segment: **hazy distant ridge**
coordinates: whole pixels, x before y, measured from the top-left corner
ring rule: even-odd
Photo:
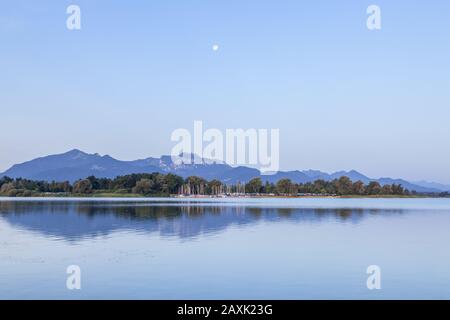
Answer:
[[[273,175],[262,176],[257,169],[245,167],[232,167],[226,164],[221,164],[204,162],[200,164],[177,165],[173,163],[170,156],[163,156],[159,158],[149,158],[131,161],[123,161],[115,159],[107,155],[91,154],[75,149],[68,152],[34,159],[14,166],[0,174],[0,176],[8,176],[12,178],[24,178],[36,180],[57,181],[68,181],[72,182],[92,175],[98,177],[113,178],[117,176],[135,173],[150,173],[154,172],[167,173],[173,173],[185,177],[196,175],[208,180],[217,179],[227,183],[246,182],[252,178],[260,176],[264,181],[275,182],[283,178],[288,178],[297,183],[303,183],[322,179],[327,181],[346,176],[355,181],[361,180],[366,184],[371,181],[377,181],[381,184],[402,184],[405,188],[419,192],[433,192],[450,191],[450,186],[431,182],[420,181],[412,183],[402,179],[383,178],[377,179],[370,178],[354,170],[348,171],[341,171],[330,174],[318,170],[290,171],[280,171]]]

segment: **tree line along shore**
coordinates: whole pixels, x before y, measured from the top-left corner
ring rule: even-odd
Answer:
[[[141,196],[151,197],[156,196],[240,196],[244,195],[251,196],[384,196],[423,196],[446,197],[450,195],[446,192],[433,194],[422,194],[405,189],[401,184],[381,185],[375,181],[365,184],[361,181],[354,182],[345,176],[329,181],[319,179],[312,182],[302,183],[295,183],[288,179],[281,179],[275,183],[265,182],[260,178],[255,178],[245,183],[226,184],[218,180],[207,180],[197,176],[191,176],[185,179],[179,176],[172,174],[150,173],[152,174],[134,174],[119,176],[113,179],[91,176],[72,183],[68,181],[60,182],[39,181],[20,178],[1,177],[0,182],[0,196],[17,197],[50,196],[116,196],[120,197]]]

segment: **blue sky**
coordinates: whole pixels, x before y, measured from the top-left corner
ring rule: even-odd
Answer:
[[[202,120],[206,128],[280,128],[281,169],[318,169],[326,171],[356,169],[372,177],[390,176],[416,180],[423,179],[450,183],[450,1],[292,1],[180,0],[150,1],[1,1],[0,8],[0,109],[3,137],[0,141],[0,172],[15,163],[48,154],[64,152],[75,147],[93,153],[109,154],[123,160],[169,154],[174,143],[170,141],[171,132],[178,128],[192,129],[194,120]],[[366,9],[372,3],[381,7],[382,30],[370,32],[366,27]],[[82,30],[68,31],[66,25],[68,4],[80,5]],[[218,51],[211,50],[214,44],[220,45]]]

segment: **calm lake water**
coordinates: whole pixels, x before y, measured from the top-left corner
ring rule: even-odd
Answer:
[[[169,199],[16,199],[0,198],[0,299],[263,299],[450,299],[450,199]],[[81,290],[68,290],[66,286],[67,275],[66,270],[69,265],[78,265],[81,270]],[[381,270],[381,290],[368,290],[366,269],[369,265],[378,265]]]

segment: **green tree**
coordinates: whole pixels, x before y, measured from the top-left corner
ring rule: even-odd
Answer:
[[[344,176],[343,176],[338,179],[339,180],[334,180],[334,184],[336,188],[337,194],[341,195],[345,195],[352,194],[353,184],[351,180],[348,177]]]
[[[142,179],[135,183],[137,184],[132,188],[132,192],[134,193],[146,195],[152,193],[154,184],[153,180],[147,179]]]
[[[165,175],[163,180],[163,192],[170,194],[175,194],[177,193],[179,188],[183,183],[183,178],[179,176],[170,173],[166,175]]]
[[[276,184],[276,189],[279,194],[285,194],[283,195],[292,194],[293,192],[294,186],[291,180],[289,179],[280,179]]]
[[[397,195],[403,195],[405,190],[404,189],[402,185],[400,184],[394,184],[390,187],[392,188],[392,194]]]
[[[392,188],[392,186],[387,184],[382,187],[381,194],[386,195],[391,195],[393,193]]]
[[[92,192],[92,185],[90,181],[91,180],[85,179],[76,181],[73,187],[73,191],[74,193],[83,194],[88,194]]]
[[[207,184],[207,181],[204,179],[200,177],[196,176],[191,176],[186,179],[186,183],[189,187],[190,191],[190,193],[196,195],[205,194],[205,188]]]
[[[310,188],[309,192],[314,193],[320,194],[327,193],[327,188],[328,184],[325,180],[321,179],[317,179],[319,180],[314,181],[312,185],[310,183],[308,186],[309,190]]]
[[[206,192],[207,194],[216,195],[220,194],[222,187],[222,182],[218,180],[215,179],[210,181],[207,184],[207,190]]]
[[[0,189],[0,193],[3,194],[7,194],[13,190],[15,189],[14,183],[10,182],[6,183],[3,183]]]
[[[363,195],[365,192],[365,184],[361,181],[359,180],[353,184],[353,191],[352,189],[353,194],[358,195]]]
[[[0,179],[0,188],[1,188],[3,184],[12,182],[13,180],[13,179],[6,176],[5,176],[1,178]]]
[[[378,195],[381,193],[382,189],[381,184],[375,181],[371,181],[373,182],[370,182],[366,189],[366,193],[369,195]]]
[[[260,193],[262,188],[262,182],[261,178],[252,178],[245,186],[246,192],[251,193]]]

